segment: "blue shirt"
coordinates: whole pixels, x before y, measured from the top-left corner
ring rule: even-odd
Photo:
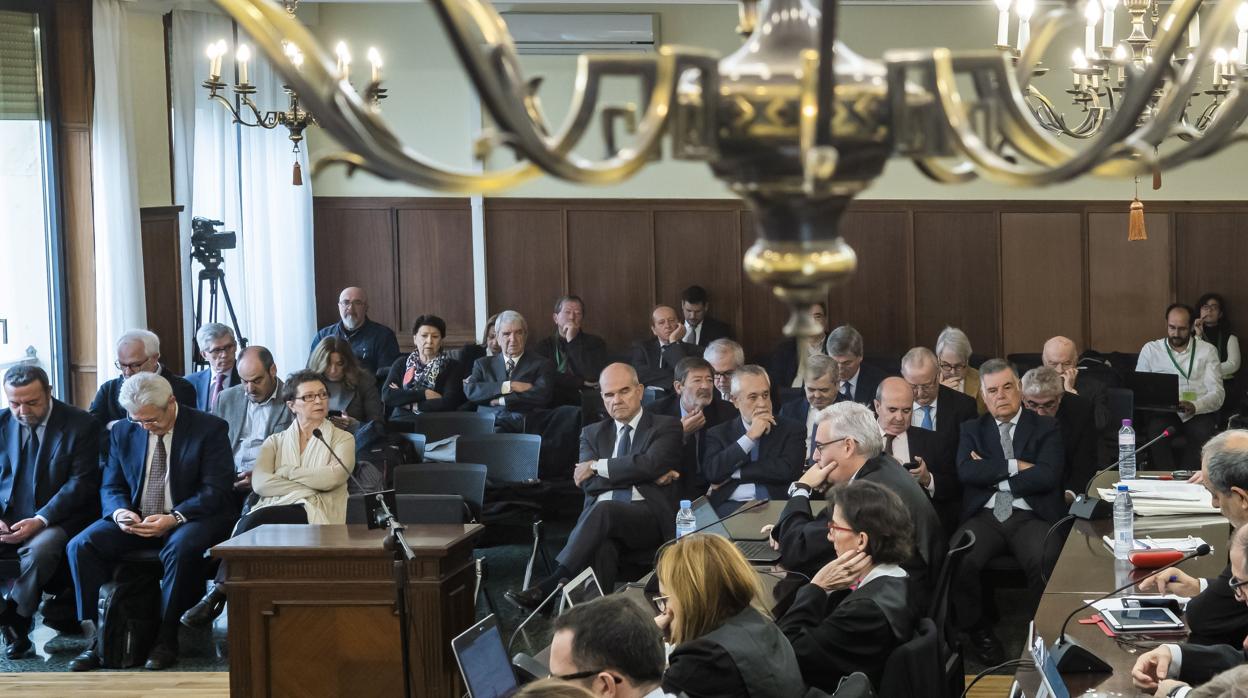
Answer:
[[[366,318],[364,323],[354,331],[348,331],[341,321],[320,329],[313,340],[310,351],[314,350],[318,343],[326,337],[333,336],[348,341],[359,364],[371,374],[375,374],[379,368],[389,368],[400,354],[398,343],[395,334],[390,328]]]

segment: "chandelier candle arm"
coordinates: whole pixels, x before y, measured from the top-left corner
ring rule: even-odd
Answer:
[[[1109,56],[1114,46],[1114,18],[1118,0],[1101,0],[1103,11],[1102,42],[1103,51],[1106,56]]]

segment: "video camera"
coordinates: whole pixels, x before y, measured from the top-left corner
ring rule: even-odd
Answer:
[[[215,228],[225,224],[221,221],[213,220],[201,217],[192,218],[191,254],[193,259],[198,262],[206,269],[214,269],[219,267],[223,260],[221,252],[227,249],[234,249],[237,245],[237,234],[233,231],[219,231]]]

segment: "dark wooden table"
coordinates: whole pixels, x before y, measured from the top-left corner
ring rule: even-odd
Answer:
[[[359,525],[263,525],[214,547],[211,554],[228,562],[230,683],[233,696],[306,696],[317,695],[402,696],[401,651],[392,553],[382,547],[386,532]],[[475,575],[472,556],[473,542],[484,528],[478,525],[411,525],[405,535],[416,556],[407,564],[413,696],[461,696],[463,690],[449,640],[473,624]]]
[[[1035,630],[1048,646],[1055,642],[1064,619],[1081,604],[1128,582],[1147,575],[1149,571],[1133,571],[1129,563],[1116,560],[1101,538],[1114,532],[1112,519],[1097,521],[1078,521],[1066,541],[1035,615]],[[1079,612],[1067,627],[1067,635],[1113,667],[1113,674],[1069,674],[1062,676],[1073,696],[1089,691],[1102,695],[1136,696],[1143,695],[1132,685],[1130,672],[1140,651],[1109,637],[1097,626],[1080,624],[1077,620],[1093,615],[1093,610]],[[1190,528],[1159,530],[1152,535],[1168,538],[1192,535],[1201,537],[1215,549],[1210,555],[1183,563],[1183,569],[1196,577],[1215,577],[1224,569],[1227,559],[1226,547],[1230,531],[1227,521],[1202,516],[1203,523]],[[1031,666],[1018,671],[1015,677],[1025,696],[1036,696],[1039,676]],[[1151,520],[1167,517],[1136,517],[1137,534],[1160,522]],[[1105,488],[1117,479],[1114,473],[1100,476],[1094,484]],[[1129,589],[1119,596],[1140,595],[1137,590]],[[1029,648],[1024,647],[1024,655],[1029,658]]]

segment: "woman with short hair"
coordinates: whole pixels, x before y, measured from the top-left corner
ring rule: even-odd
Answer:
[[[443,344],[446,334],[446,322],[436,315],[422,315],[414,322],[412,332],[415,350],[407,356],[398,358],[391,367],[382,391],[383,404],[391,410],[390,419],[411,419],[413,415],[425,412],[455,411],[464,402],[463,383],[464,373],[462,364],[443,351]]]

